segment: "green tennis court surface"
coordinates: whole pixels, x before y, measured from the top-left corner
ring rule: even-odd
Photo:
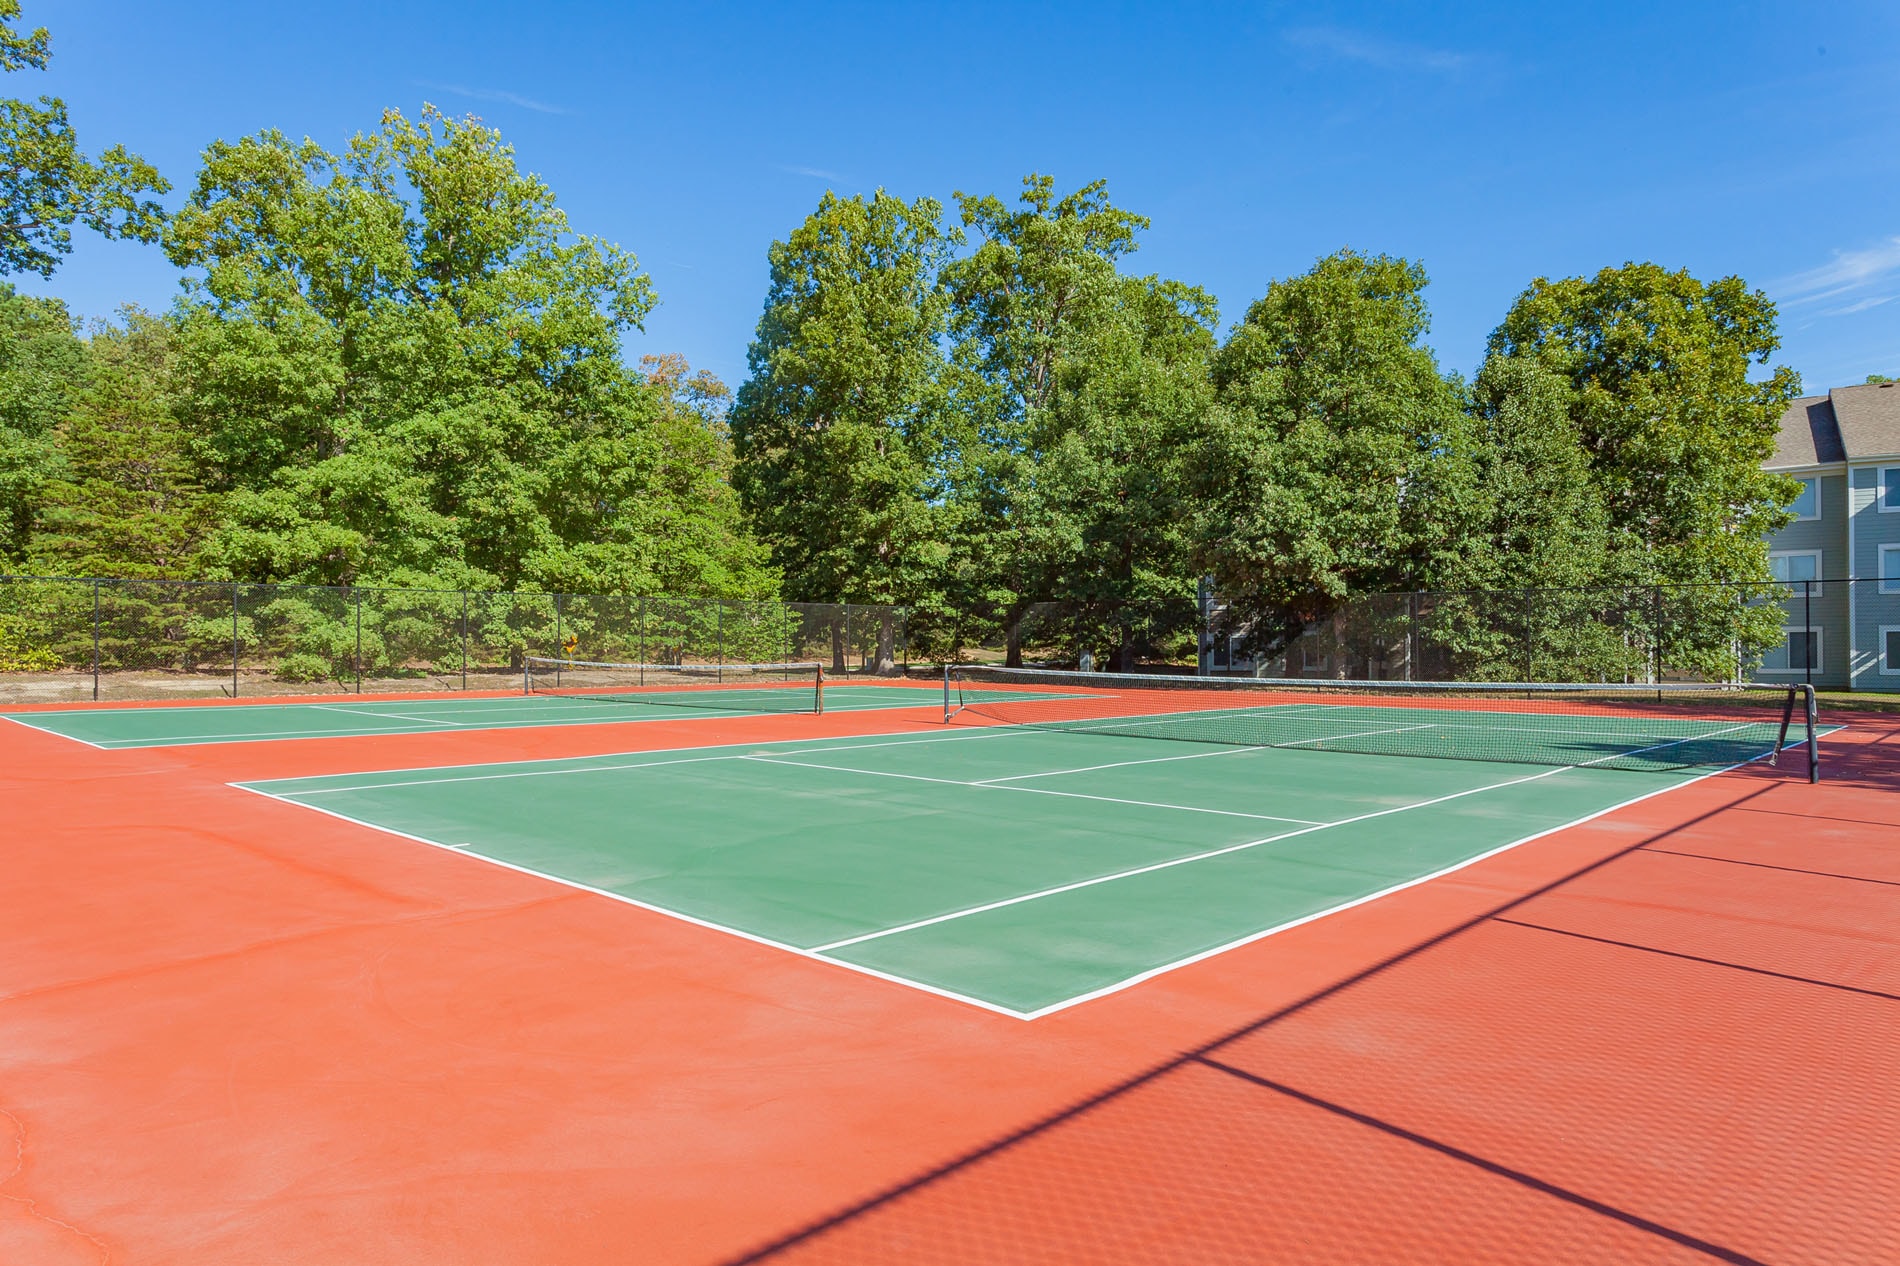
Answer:
[[[809,691],[766,686],[702,692],[694,699],[682,693],[631,694],[611,700],[587,696],[525,695],[500,698],[224,705],[214,704],[129,708],[85,708],[25,713],[0,713],[0,717],[98,747],[112,749],[326,737],[411,734],[455,730],[498,729],[681,719],[693,715],[764,715],[811,709]],[[931,686],[831,684],[824,689],[827,713],[941,705],[942,688]]]
[[[1551,830],[1708,774],[1707,768],[1648,772],[1195,743],[1003,725],[919,735],[743,745],[699,750],[250,783],[247,789],[587,888],[808,955],[1027,1018],[1046,1013],[1293,924],[1419,881]]]

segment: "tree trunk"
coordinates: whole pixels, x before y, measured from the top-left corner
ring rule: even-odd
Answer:
[[[1022,653],[1020,637],[1020,617],[1010,623],[1006,636],[1006,652],[1005,667],[1022,668]]]
[[[848,607],[840,608],[832,622],[832,672],[842,677],[847,672],[846,655],[846,626],[848,619]]]

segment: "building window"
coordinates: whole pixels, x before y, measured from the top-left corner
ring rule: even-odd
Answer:
[[[1884,544],[1879,547],[1878,561],[1879,593],[1890,594],[1900,593],[1900,544]]]
[[[1877,496],[1877,505],[1880,512],[1900,512],[1900,467],[1883,467],[1878,472],[1879,481]]]
[[[1822,628],[1811,626],[1806,628],[1788,627],[1783,629],[1784,639],[1782,644],[1769,650],[1764,656],[1760,671],[1771,673],[1794,673],[1821,672],[1823,659]]]
[[[1881,651],[1879,671],[1884,674],[1900,675],[1900,626],[1881,626],[1879,631]]]
[[[1804,594],[1819,595],[1821,591],[1822,551],[1818,550],[1800,551],[1772,551],[1769,556],[1771,574],[1775,580],[1785,585],[1784,597],[1798,597]],[[1809,582],[1804,588],[1802,582]]]
[[[1319,637],[1312,633],[1305,633],[1300,640],[1301,670],[1305,673],[1323,673],[1327,671],[1329,658]]]
[[[1802,491],[1791,504],[1791,508],[1797,521],[1817,520],[1821,517],[1819,476],[1798,479]]]

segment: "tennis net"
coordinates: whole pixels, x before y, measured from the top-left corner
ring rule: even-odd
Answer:
[[[596,662],[529,656],[524,667],[524,693],[592,702],[699,708],[746,713],[823,712],[823,668],[817,663],[704,664],[652,664]]]
[[[1673,683],[1644,685],[1443,683],[1167,676],[965,666],[945,669],[945,720],[966,713],[988,721],[1080,733],[1234,745],[1647,771],[1732,766],[1765,757],[1772,763],[1789,747],[1804,746],[1810,782],[1819,780],[1814,691],[1805,684],[1740,685]]]

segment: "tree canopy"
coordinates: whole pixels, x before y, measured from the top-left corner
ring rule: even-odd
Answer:
[[[168,193],[171,186],[150,163],[120,145],[111,145],[94,161],[81,152],[64,100],[41,95],[36,101],[0,97],[0,274],[31,272],[50,278],[61,258],[72,250],[72,227],[78,223],[106,237],[155,242],[165,220],[162,205],[147,195]],[[20,0],[0,0],[0,73],[45,69],[52,53],[47,28],[19,31]]]
[[[210,148],[192,196],[167,229],[165,251],[191,279],[176,313],[182,418],[223,514],[204,550],[207,575],[334,584],[433,578],[465,585],[620,590],[672,585],[738,596],[771,587],[760,552],[740,531],[724,478],[728,459],[716,412],[723,389],[682,398],[678,369],[644,380],[621,360],[620,336],[639,327],[655,297],[632,255],[597,239],[573,236],[546,183],[520,172],[497,131],[428,110],[415,122],[394,111],[337,155],[272,131]]]
[[[1528,285],[1503,315],[1472,381],[1444,371],[1429,344],[1428,276],[1420,261],[1344,248],[1268,285],[1223,337],[1216,297],[1187,281],[1130,268],[1150,223],[1096,180],[1070,188],[1032,172],[1012,197],[958,190],[948,199],[830,192],[768,252],[765,299],[737,393],[677,355],[627,355],[659,297],[631,251],[573,228],[552,190],[480,119],[393,110],[336,149],[274,129],[209,144],[181,206],[164,210],[165,179],[122,146],[86,158],[57,99],[0,102],[0,272],[52,274],[76,227],[160,246],[182,281],[172,307],[83,325],[58,301],[0,288],[0,560],[10,570],[262,582],[699,595],[907,605],[920,652],[993,639],[1013,662],[1037,636],[1122,663],[1192,653],[1198,580],[1210,580],[1259,651],[1276,652],[1364,596],[1406,590],[1537,592],[1509,620],[1569,621],[1555,595],[1638,586],[1727,585],[1668,617],[1703,668],[1776,631],[1733,612],[1769,579],[1765,535],[1785,523],[1795,484],[1761,469],[1798,380],[1770,362],[1778,346],[1774,304],[1735,276],[1708,281],[1646,261]],[[51,37],[18,27],[19,0],[0,0],[0,72],[44,69]],[[1474,598],[1445,606],[1475,673],[1528,671],[1484,656],[1488,608]],[[1630,650],[1574,644],[1572,664]]]

